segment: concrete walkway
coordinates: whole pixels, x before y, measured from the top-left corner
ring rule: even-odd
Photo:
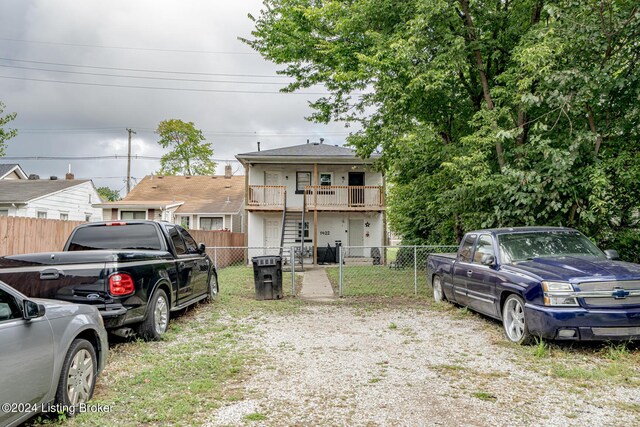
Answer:
[[[305,267],[302,286],[300,293],[300,297],[303,299],[324,302],[333,301],[335,298],[331,284],[324,269],[319,267]]]

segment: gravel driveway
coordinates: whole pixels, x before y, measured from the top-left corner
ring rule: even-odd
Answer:
[[[518,348],[504,342],[499,323],[474,315],[461,315],[458,310],[437,310],[417,307],[359,308],[349,304],[306,304],[299,313],[292,315],[271,314],[244,320],[254,327],[243,339],[261,355],[251,369],[253,373],[234,386],[243,390],[245,399],[220,408],[205,423],[209,426],[234,425],[338,425],[370,426],[375,425],[475,425],[479,426],[546,425],[638,425],[639,392],[635,386],[603,381],[593,388],[575,381],[554,377],[544,371],[547,360],[535,358],[528,353],[531,349]]]

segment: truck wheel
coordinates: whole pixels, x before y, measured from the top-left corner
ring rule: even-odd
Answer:
[[[502,317],[505,333],[508,339],[512,342],[521,345],[529,344],[532,340],[532,337],[529,331],[524,309],[525,304],[523,299],[519,295],[511,294],[504,302],[502,310]]]
[[[210,277],[208,287],[207,302],[213,302],[216,298],[218,294],[219,290],[218,282],[217,279],[217,275],[213,272]]]
[[[442,302],[446,301],[446,297],[443,290],[442,285],[442,278],[438,276],[434,276],[433,279],[433,297],[436,302]]]
[[[157,289],[153,295],[147,307],[147,318],[142,322],[138,328],[138,333],[144,340],[151,341],[156,341],[160,339],[163,334],[167,331],[169,322],[169,306],[168,299],[165,292],[161,289]]]
[[[72,343],[65,357],[56,393],[56,402],[65,407],[75,407],[90,400],[94,391],[97,373],[97,359],[95,350],[92,344],[88,341],[84,339],[75,339]],[[74,415],[70,411],[67,415]]]

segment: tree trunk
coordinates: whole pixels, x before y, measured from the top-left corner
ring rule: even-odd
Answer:
[[[477,69],[479,73],[481,84],[485,101],[487,105],[487,109],[491,111],[495,108],[491,93],[488,79],[483,61],[482,55],[479,49],[475,48],[473,52],[475,59]],[[469,0],[459,0],[463,14],[461,17],[467,29],[467,41],[470,43],[476,42],[477,38],[472,18],[469,9]],[[497,137],[495,142],[497,159],[500,170],[504,168],[505,165],[503,147],[501,142]],[[497,130],[497,126],[494,122],[493,127]]]
[[[586,107],[588,114],[588,121],[590,129],[595,136],[594,157],[597,157],[603,140],[602,136],[597,131],[595,120],[592,108],[588,104]]]

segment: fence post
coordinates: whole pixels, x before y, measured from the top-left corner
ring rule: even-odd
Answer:
[[[339,257],[338,255],[339,261],[339,297],[343,297],[343,259],[344,247],[340,245],[339,252]]]
[[[417,277],[417,262],[418,264],[417,255],[417,246],[414,246],[414,293],[417,297],[418,292]]]
[[[214,247],[214,265],[216,270],[218,269],[217,258],[217,247]]]
[[[292,296],[294,297],[296,296],[295,289],[295,251],[293,246],[291,247],[290,248],[290,257],[291,267],[292,285],[291,283],[292,289]]]

